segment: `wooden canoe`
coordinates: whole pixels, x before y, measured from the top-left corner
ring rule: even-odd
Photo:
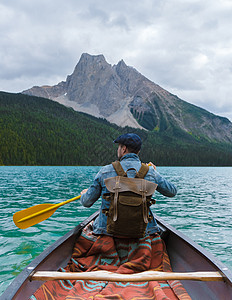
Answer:
[[[161,236],[165,242],[172,266],[174,272],[182,273],[183,272],[200,272],[219,273],[224,278],[220,281],[208,281],[186,280],[181,281],[183,285],[191,297],[196,300],[215,299],[232,299],[232,274],[225,265],[224,265],[204,249],[183,234],[164,222],[163,220],[156,216],[156,219],[161,230]],[[62,267],[66,266],[72,253],[73,247],[76,240],[85,226],[98,215],[98,211],[81,223],[72,230],[57,241],[43,252],[26,267],[12,282],[0,298],[1,300],[18,299],[16,300],[27,299],[42,285],[43,281],[31,280],[32,274],[39,271],[55,271]]]

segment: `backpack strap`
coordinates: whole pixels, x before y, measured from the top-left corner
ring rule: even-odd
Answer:
[[[143,164],[142,162],[141,167],[137,173],[135,177],[138,178],[144,178],[146,175],[149,169],[149,166],[144,163]]]
[[[112,164],[118,176],[122,176],[127,177],[127,175],[123,168],[122,167],[120,162],[118,161],[114,161],[116,162],[112,162]]]
[[[116,162],[112,162],[112,164],[118,176],[122,176],[127,177],[127,172],[125,172],[121,165],[122,164],[118,161],[114,161]],[[136,172],[136,174],[135,178],[144,178],[146,175],[149,169],[149,165],[148,167],[145,163],[142,163],[140,168],[138,172]]]

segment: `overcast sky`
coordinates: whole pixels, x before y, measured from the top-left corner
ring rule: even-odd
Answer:
[[[215,114],[227,117],[232,121],[232,0],[116,0],[0,0],[0,91],[19,92],[37,85],[54,85],[63,80],[73,72],[75,66],[84,52],[94,55],[103,54],[108,62],[113,65],[123,59],[127,65],[132,66],[148,78],[182,99],[206,109]]]

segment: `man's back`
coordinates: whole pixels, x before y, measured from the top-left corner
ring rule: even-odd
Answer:
[[[117,174],[112,164],[103,167],[97,174],[93,183],[90,187],[85,194],[82,195],[81,200],[83,206],[89,207],[98,200],[100,196],[109,193],[106,187],[105,183],[105,179],[117,176]],[[159,174],[153,167],[149,167],[147,175],[143,178],[149,181],[156,183],[158,186],[156,190],[165,196],[172,197],[176,195],[176,189],[174,185],[170,183]],[[133,168],[138,172],[141,166],[141,162],[138,156],[134,153],[130,153],[123,156],[120,161],[122,168],[123,166],[124,171],[128,171],[128,177],[135,177],[135,170],[127,170]],[[100,214],[98,218],[94,224],[94,232],[97,234],[108,234],[106,229],[107,225],[107,218],[103,211],[109,210],[109,202],[104,199],[104,196],[101,203]],[[148,224],[146,234],[152,234],[159,231],[157,224],[154,218]],[[153,215],[150,209],[149,210],[152,217]]]
[[[112,164],[110,164],[103,167],[98,173],[95,178],[93,184],[89,188],[82,191],[81,201],[84,206],[89,207],[98,200],[100,196],[104,196],[102,198],[100,212],[99,217],[95,220],[94,225],[94,232],[97,234],[107,234],[107,217],[105,213],[109,210],[110,203],[104,195],[109,194],[109,190],[106,188],[105,181],[107,178],[116,177],[117,174]],[[141,148],[142,142],[141,138],[136,134],[132,133],[128,133],[120,136],[113,142],[118,144],[117,155],[122,167],[127,174],[128,177],[135,177],[136,172],[138,172],[141,166],[141,162],[138,156],[138,154]],[[152,164],[144,178],[146,180],[154,183],[158,186],[157,191],[167,197],[172,197],[176,195],[176,190],[175,186],[164,178],[156,171],[156,167]],[[159,229],[152,213],[149,208],[149,216],[148,214],[149,222],[146,231],[146,235],[157,233]]]

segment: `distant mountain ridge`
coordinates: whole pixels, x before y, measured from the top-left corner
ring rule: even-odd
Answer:
[[[186,133],[197,138],[204,138],[213,141],[232,143],[232,123],[226,118],[217,116],[201,108],[182,100],[148,79],[132,67],[127,66],[123,60],[113,66],[107,63],[103,55],[91,55],[84,53],[81,57],[72,74],[67,77],[66,81],[63,81],[53,86],[35,86],[28,90],[21,92],[28,95],[48,98],[70,107],[78,111],[84,112],[97,117],[105,118],[110,122],[122,127],[129,126],[134,128],[145,129],[149,131],[164,132],[171,129],[176,128],[180,129]]]
[[[133,131],[141,137],[143,142],[140,157],[143,162],[147,162],[152,161],[159,166],[189,166],[193,165],[198,166],[232,166],[232,144],[227,144],[219,142],[212,142],[203,138],[198,139],[191,135],[176,127],[163,131],[151,131],[138,129],[127,127],[123,128],[109,122],[84,113],[77,112],[70,108],[48,99],[22,94],[16,94],[0,92],[0,165],[96,165],[103,165],[108,164],[116,159],[117,147],[113,142],[116,137],[124,133]]]

